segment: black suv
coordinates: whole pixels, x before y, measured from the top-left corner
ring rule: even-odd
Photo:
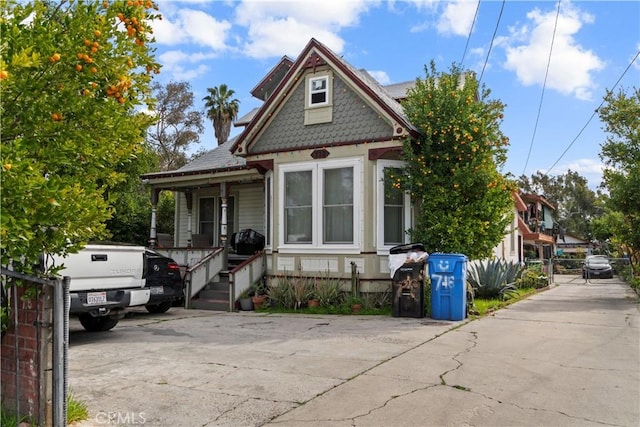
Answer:
[[[183,290],[183,280],[181,275],[180,266],[171,258],[165,256],[151,249],[146,249],[145,253],[146,263],[146,286],[150,291],[150,298],[145,307],[150,313],[165,313],[173,304],[184,299]]]

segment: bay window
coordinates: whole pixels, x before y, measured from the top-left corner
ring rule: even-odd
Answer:
[[[280,190],[282,205],[280,212],[281,240],[286,251],[287,246],[302,249],[332,248],[355,249],[359,248],[359,237],[358,218],[361,194],[360,187],[360,159],[347,159],[343,160],[293,164],[280,166]]]
[[[410,196],[406,193],[387,182],[385,184],[385,175],[391,170],[399,172],[403,169],[404,165],[402,161],[383,160],[379,160],[377,167],[377,244],[379,253],[387,253],[390,248],[400,244],[409,243],[409,237],[407,231],[410,227],[411,216],[410,215]]]

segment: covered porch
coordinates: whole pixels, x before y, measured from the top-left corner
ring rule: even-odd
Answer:
[[[238,231],[248,229],[264,234],[264,177],[255,169],[246,167],[240,159],[226,159],[234,164],[211,168],[220,162],[207,157],[224,149],[225,144],[178,170],[146,174],[142,176],[143,183],[150,187],[152,205],[149,236],[149,246],[159,252],[174,259],[182,268],[185,287],[185,307],[226,311],[235,311],[235,303],[241,293],[264,278],[266,271],[266,259],[262,247],[254,252],[236,251],[230,239]],[[158,229],[157,216],[160,193],[166,191],[172,192],[175,202],[173,233]]]

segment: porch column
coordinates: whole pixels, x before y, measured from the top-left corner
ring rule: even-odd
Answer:
[[[161,190],[153,187],[151,198],[152,205],[151,214],[150,236],[149,243],[150,247],[153,248],[156,246],[157,242],[157,206],[159,198],[159,194]]]
[[[185,194],[187,209],[187,247],[192,247],[192,207],[193,195],[189,190],[183,194]]]
[[[221,209],[220,240],[221,246],[224,247],[226,246],[227,236],[227,184],[223,183],[220,185],[221,205]]]

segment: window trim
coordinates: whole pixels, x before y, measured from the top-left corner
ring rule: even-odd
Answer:
[[[266,171],[265,178],[265,229],[266,233],[265,240],[265,248],[271,248],[273,239],[273,206],[274,202],[273,185],[273,171]]]
[[[218,194],[213,195],[205,194],[197,196],[197,211],[195,224],[196,224],[195,230],[192,232],[201,233],[201,219],[200,215],[201,203],[202,199],[213,199],[213,221],[214,233],[211,237],[213,246],[217,246],[220,241],[221,231],[220,233],[221,222],[220,209],[221,211],[222,197]],[[232,193],[227,196],[228,200],[233,198],[234,208],[231,216],[229,216],[229,212],[227,210],[228,217],[227,228],[227,236],[228,242],[234,232],[233,228],[238,226],[238,208],[237,206],[238,198],[236,193]],[[233,227],[229,227],[229,219],[232,223]]]
[[[280,225],[278,233],[278,253],[334,253],[351,254],[360,253],[361,243],[361,233],[363,197],[362,190],[362,160],[358,158],[347,158],[343,159],[318,162],[309,162],[286,164],[280,166],[278,170],[278,220]],[[324,170],[331,169],[345,168],[348,167],[353,168],[353,242],[342,244],[335,243],[323,244],[323,200]],[[284,201],[285,183],[285,174],[291,172],[299,172],[302,171],[311,171],[312,175],[312,242],[303,244],[285,243]]]
[[[382,159],[377,161],[376,170],[376,247],[378,255],[389,255],[389,250],[397,244],[384,244],[384,202],[385,198],[384,191],[384,169],[389,168],[403,168],[407,165],[403,161],[395,160],[388,160]],[[405,225],[404,244],[410,243],[410,236],[406,231],[412,226],[411,217],[411,205],[409,193],[405,193],[403,200],[404,221]]]
[[[308,91],[308,98],[307,107],[311,108],[320,107],[324,107],[330,104],[330,79],[328,74],[322,74],[324,75],[309,76],[307,89]],[[313,91],[313,83],[320,80],[325,80],[325,89]],[[318,102],[314,103],[312,100],[314,93],[325,93],[325,100],[322,102]]]

